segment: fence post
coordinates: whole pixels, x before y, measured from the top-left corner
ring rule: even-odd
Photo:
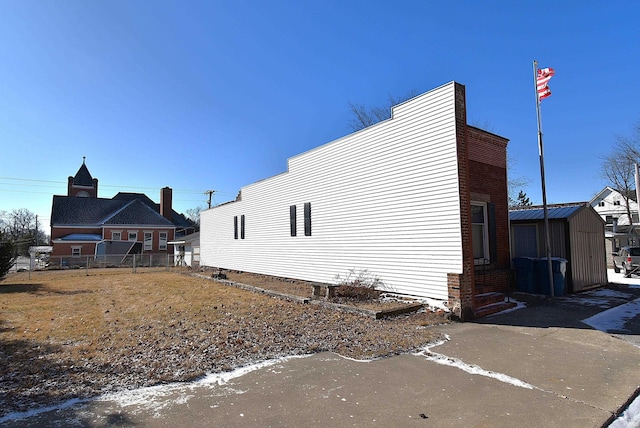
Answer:
[[[133,254],[133,273],[136,273],[136,254]]]
[[[86,272],[86,276],[89,276],[89,271],[88,273],[89,267],[89,256],[87,256],[86,259],[86,266],[85,264],[86,270],[85,268]]]
[[[167,271],[169,271],[169,267],[170,257],[169,253],[167,253],[166,268]]]

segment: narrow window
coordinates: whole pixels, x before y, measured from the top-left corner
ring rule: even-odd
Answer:
[[[153,246],[153,232],[144,232],[144,251],[151,251]]]
[[[71,248],[72,250],[72,257],[80,257],[81,255],[81,246],[75,246]]]
[[[472,234],[473,256],[477,261],[482,262],[486,259],[489,259],[488,248],[487,223],[486,219],[487,219],[485,204],[471,204],[472,220]]]
[[[245,239],[245,215],[241,215],[241,224],[240,237],[241,239]]]
[[[311,203],[305,203],[304,206],[304,220],[305,236],[311,236]]]
[[[128,241],[132,241],[136,242],[137,240],[137,232],[128,232]]]
[[[290,230],[291,236],[297,236],[297,228],[296,205],[291,205],[290,208]]]
[[[120,241],[121,239],[121,232],[117,231],[119,232],[112,232],[112,240],[116,241]]]
[[[166,232],[159,232],[159,250],[165,250],[167,249],[168,233]]]
[[[238,217],[236,216],[234,216],[234,239],[238,239]]]

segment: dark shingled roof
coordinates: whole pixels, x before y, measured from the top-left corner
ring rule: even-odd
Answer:
[[[174,227],[173,223],[145,204],[143,201],[137,199],[130,202],[120,201],[126,205],[110,218],[104,222],[104,224],[115,225],[160,225]]]
[[[121,224],[126,225],[130,224],[141,225],[174,226],[174,224],[149,207],[143,202],[139,200],[128,201],[111,199],[58,196],[54,196],[53,200],[51,224],[55,226],[72,225],[84,225]]]
[[[139,200],[151,208],[155,211],[159,213],[160,211],[160,204],[153,202],[147,195],[140,193],[120,192],[113,197],[114,200],[122,200],[126,201]],[[189,228],[194,226],[183,214],[179,213],[172,209],[172,216],[173,224],[178,227],[185,228]]]
[[[89,172],[85,164],[83,163],[73,179],[73,185],[92,187],[93,185],[93,178]]]
[[[115,212],[123,207],[124,202],[109,199],[60,196],[54,196],[53,201],[51,223],[53,225],[100,225]]]

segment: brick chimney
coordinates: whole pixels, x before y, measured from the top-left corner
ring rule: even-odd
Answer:
[[[161,189],[160,202],[160,214],[164,217],[170,221],[172,221],[172,190],[169,186]]]

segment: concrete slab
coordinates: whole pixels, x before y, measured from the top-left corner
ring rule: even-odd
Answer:
[[[111,426],[171,427],[179,426],[208,427],[279,426],[285,427],[368,426],[511,427],[521,425],[553,427],[598,427],[610,416],[607,411],[583,402],[563,398],[552,392],[520,387],[484,376],[470,374],[455,367],[443,366],[417,355],[405,355],[369,362],[351,361],[331,353],[323,353],[302,359],[296,359],[252,372],[223,385],[189,388],[174,391],[159,402],[150,401],[128,405],[123,401],[96,401],[32,418],[27,421],[5,424],[9,427],[58,425],[102,427]]]

